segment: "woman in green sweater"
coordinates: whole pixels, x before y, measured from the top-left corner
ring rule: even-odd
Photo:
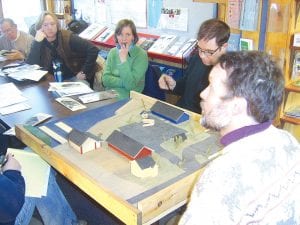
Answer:
[[[114,37],[115,37],[116,47],[110,50],[106,62],[106,64],[102,79],[103,84],[107,90],[111,89],[116,90],[118,94],[120,99],[128,98],[131,90],[142,92],[144,88],[145,82],[145,74],[148,67],[148,57],[146,51],[140,47],[136,45],[138,38],[136,28],[132,20],[124,19],[119,21],[116,27]]]

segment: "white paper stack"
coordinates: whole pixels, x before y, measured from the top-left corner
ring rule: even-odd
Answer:
[[[84,82],[49,82],[50,86],[48,90],[49,91],[53,91],[57,93],[58,95],[62,97],[67,96],[71,96],[76,95],[85,94],[93,92],[93,91],[88,85],[83,83]]]
[[[23,96],[21,91],[12,83],[6,83],[0,85],[0,100],[1,98],[0,105],[0,114],[5,115],[24,110],[31,108],[29,104],[23,103],[28,100],[27,98]]]
[[[172,55],[176,55],[178,51],[182,48],[185,43],[187,39],[186,37],[181,37],[168,49],[167,54]]]
[[[75,111],[86,108],[86,106],[75,100],[70,97],[59,97],[61,98],[56,98],[55,100],[60,103],[64,106],[71,110],[71,111]]]
[[[109,28],[105,30],[104,30],[99,36],[95,38],[95,41],[101,42],[105,42],[114,34],[114,30],[110,28]]]
[[[1,72],[2,74],[12,78],[19,81],[28,80],[39,81],[42,77],[48,73],[48,71],[42,70],[41,71],[40,66],[36,65],[31,65],[24,63],[23,63],[15,65],[16,64],[9,64],[4,67],[3,67]]]
[[[84,30],[79,34],[80,37],[86,39],[91,40],[97,36],[99,34],[104,31],[107,27],[101,24],[95,23],[94,23],[90,25]]]
[[[176,54],[177,57],[184,57],[190,53],[194,48],[197,42],[197,40],[192,38],[192,39],[187,40],[185,43]]]
[[[173,35],[163,35],[159,37],[157,41],[150,47],[148,51],[151,52],[158,53],[162,54],[166,52],[177,39],[177,36]]]

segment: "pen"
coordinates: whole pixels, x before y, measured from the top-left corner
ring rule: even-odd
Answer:
[[[172,90],[171,89],[168,82],[167,83],[166,76],[164,76],[164,80],[168,89],[168,90]]]
[[[1,169],[4,165],[5,167],[6,162],[7,164],[8,159],[6,155],[1,155],[0,158],[0,167]]]

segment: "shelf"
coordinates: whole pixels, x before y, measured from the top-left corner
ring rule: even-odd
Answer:
[[[181,68],[185,63],[185,59],[182,57],[178,57],[166,54],[163,54],[151,52],[147,52],[149,57],[150,58],[155,61],[155,60],[159,60],[173,63],[178,64],[179,64]],[[114,36],[112,35],[108,40],[104,42],[100,42],[93,40],[90,41],[96,45],[109,49],[115,47],[115,45]],[[146,34],[142,33],[138,33],[139,38],[146,37],[155,38],[159,38],[159,36],[157,35]]]
[[[57,19],[64,19],[65,17],[64,13],[53,13],[56,15]]]
[[[291,84],[288,84],[285,88],[286,92],[287,91],[293,92],[300,93],[300,86],[296,86],[290,83]]]
[[[299,125],[300,125],[300,118],[290,117],[289,117],[285,115],[284,115],[280,118],[281,122],[285,123],[283,122],[287,122],[292,124]]]

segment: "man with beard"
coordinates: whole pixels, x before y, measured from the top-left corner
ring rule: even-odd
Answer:
[[[200,94],[202,111],[202,125],[208,128],[219,131],[221,135],[221,142],[224,146],[220,156],[209,164],[194,187],[187,209],[180,221],[180,225],[187,224],[191,225],[198,224],[212,225],[257,224],[269,225],[279,224],[283,225],[294,224],[300,224],[300,147],[296,139],[286,131],[277,128],[272,125],[272,121],[275,117],[282,102],[284,90],[284,78],[281,71],[274,61],[265,53],[255,51],[251,52],[231,52],[221,56],[219,62],[212,70],[209,76],[209,86]]]

